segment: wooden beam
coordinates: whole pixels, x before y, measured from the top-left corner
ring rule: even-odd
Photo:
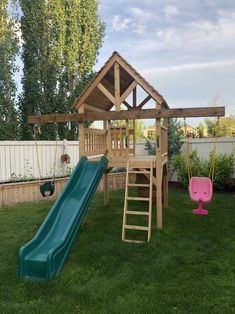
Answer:
[[[124,103],[123,102],[128,96],[137,85],[137,82],[135,81],[133,81],[128,87],[125,91],[120,98],[120,103]]]
[[[84,107],[86,112],[86,110],[89,111],[94,112],[92,111],[99,112],[104,112],[102,113],[107,112],[105,110],[97,107],[92,106],[88,104],[84,104],[85,106]]]
[[[151,99],[153,98],[149,95],[136,107],[141,108]]]
[[[90,112],[75,114],[55,114],[39,116],[28,116],[28,123],[51,123],[60,122],[91,121],[114,120],[139,119],[164,118],[173,118],[196,117],[217,117],[225,115],[225,107],[203,107],[199,108],[186,108],[166,109],[162,110],[150,109],[139,109],[123,110],[119,112],[111,111],[103,113],[99,112]]]
[[[116,62],[115,61],[114,68],[114,81],[115,97],[115,109],[116,111],[120,111],[120,104],[121,106],[120,97],[120,73],[119,64]]]
[[[115,99],[113,95],[112,95],[100,82],[97,86],[102,93],[114,104],[115,104]]]

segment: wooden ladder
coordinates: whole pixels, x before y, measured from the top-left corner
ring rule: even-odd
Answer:
[[[150,241],[151,235],[152,208],[152,196],[153,174],[153,161],[147,161],[149,162],[144,161],[144,167],[147,169],[143,169],[143,166],[141,166],[141,161],[128,160],[127,165],[126,181],[125,190],[124,212],[123,213],[122,237],[122,241],[137,243],[142,243],[146,241],[126,239],[126,230],[138,230],[147,231],[148,235],[148,242]],[[143,226],[131,225],[127,224],[127,215],[148,216],[148,226]],[[128,191],[128,187],[149,187],[149,197],[133,197],[129,196]],[[128,210],[128,200],[139,201],[143,201],[149,203],[148,211],[138,211]],[[149,184],[138,184],[129,182],[129,174],[149,174]]]

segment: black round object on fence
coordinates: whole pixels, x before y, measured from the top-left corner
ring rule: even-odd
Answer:
[[[53,181],[47,181],[45,182],[40,184],[40,191],[43,197],[53,196],[52,195],[54,194],[55,188],[55,182]]]

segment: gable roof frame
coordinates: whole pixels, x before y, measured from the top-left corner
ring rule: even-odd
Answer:
[[[74,103],[73,108],[78,109],[85,103],[87,99],[97,87],[100,91],[100,88],[102,79],[105,77],[114,65],[117,62],[133,79],[137,83],[135,84],[131,83],[127,89],[120,97],[121,102],[124,102],[129,93],[133,90],[132,86],[139,85],[143,88],[148,95],[156,101],[159,105],[163,105],[165,108],[169,108],[169,107],[163,96],[159,94],[157,90],[152,87],[129,63],[117,52],[115,51],[91,81],[83,91],[76,99]],[[108,93],[104,94],[104,89],[101,91],[107,99]],[[112,105],[107,109],[110,110],[113,105]],[[143,107],[143,106],[139,108],[141,109]],[[96,107],[92,105],[94,108]]]

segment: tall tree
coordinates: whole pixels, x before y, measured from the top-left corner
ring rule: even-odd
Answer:
[[[41,114],[52,113],[71,112],[71,105],[75,98],[77,91],[80,91],[85,81],[89,79],[91,71],[95,63],[104,33],[104,26],[99,17],[97,0],[20,0],[21,7],[23,14],[21,21],[23,38],[24,42],[22,55],[24,64],[23,88],[23,92],[21,96],[20,106],[22,133],[22,138],[27,139],[32,139],[32,128],[26,124],[28,114]],[[70,124],[59,124],[59,133],[60,137],[75,138],[75,126]],[[45,139],[54,139],[53,125],[44,125],[42,128],[41,137]]]
[[[229,116],[231,117],[221,117],[218,122],[216,119],[205,119],[205,123],[206,123],[208,135],[210,137],[216,137],[214,136],[221,137],[232,137],[235,131],[235,117],[233,116]]]
[[[16,86],[14,80],[14,74],[16,70],[15,63],[15,58],[17,54],[18,50],[18,46],[16,37],[14,33],[14,20],[8,15],[7,8],[7,0],[1,0],[0,5],[0,62],[1,66],[0,75],[0,140],[13,140],[18,138],[18,127],[17,114],[15,106]]]
[[[204,126],[203,122],[200,122],[197,128],[196,127],[197,136],[198,138],[202,138],[205,137],[205,124]]]

